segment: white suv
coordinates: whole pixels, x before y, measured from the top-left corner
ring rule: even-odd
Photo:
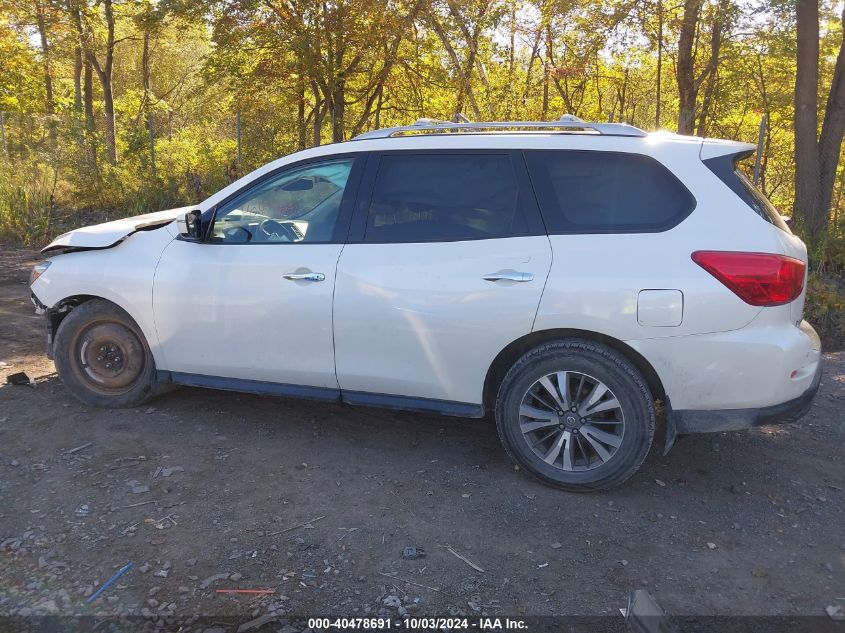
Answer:
[[[567,117],[556,123],[447,123],[422,120],[412,126],[372,131],[349,142],[313,148],[279,159],[241,178],[198,205],[100,224],[63,234],[43,250],[51,256],[32,271],[33,301],[47,316],[50,350],[65,386],[85,404],[109,407],[135,406],[172,384],[292,396],[474,417],[494,412],[499,434],[510,456],[538,479],[569,490],[601,489],[623,482],[639,468],[653,442],[658,402],[666,413],[665,450],[679,434],[741,429],[800,416],[808,408],[820,381],[820,340],[802,318],[807,251],[764,197],[734,167],[755,148],[748,144],[644,132],[622,124],[594,124]]]

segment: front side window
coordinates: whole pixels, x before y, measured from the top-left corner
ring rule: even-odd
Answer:
[[[217,211],[208,241],[220,243],[318,243],[331,241],[340,210],[340,206],[353,163],[353,158],[309,165],[292,169],[270,177],[225,203]]]
[[[695,204],[693,197],[674,175],[654,159],[643,155],[593,151],[559,151],[526,152],[532,180],[537,191],[542,213],[550,233],[584,233],[651,232],[666,230],[677,224],[691,212]]]
[[[520,209],[517,180],[510,156],[506,154],[388,154],[381,157],[372,196],[364,240],[368,242],[398,242],[402,243],[488,239],[526,233],[525,219]]]

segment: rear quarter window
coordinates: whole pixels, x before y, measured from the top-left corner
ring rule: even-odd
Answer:
[[[645,155],[611,152],[558,150],[550,151],[526,152],[527,163],[548,231],[553,234],[596,233],[659,232],[674,227],[690,214],[696,205],[692,195],[680,181],[659,162]]]
[[[750,157],[753,153],[744,152],[736,154],[715,157],[702,162],[751,209],[761,218],[788,233],[792,233],[786,222],[766,196],[752,182],[745,174],[741,166],[743,160]]]

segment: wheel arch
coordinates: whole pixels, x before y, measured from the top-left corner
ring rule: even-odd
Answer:
[[[666,393],[662,382],[656,371],[644,356],[622,341],[600,333],[586,330],[561,328],[532,332],[512,342],[499,352],[488,369],[483,388],[483,403],[486,411],[494,411],[499,387],[507,372],[520,357],[537,346],[554,340],[576,338],[601,343],[621,353],[641,371],[655,400],[662,402],[666,402]]]
[[[74,294],[59,300],[53,306],[46,309],[47,322],[49,341],[48,352],[51,359],[53,355],[53,345],[59,328],[62,322],[72,310],[93,300],[104,301],[116,306],[125,312],[135,323],[146,340],[145,341],[156,361],[157,351],[153,345],[155,341],[145,329],[135,314],[122,303],[111,298],[92,294]]]

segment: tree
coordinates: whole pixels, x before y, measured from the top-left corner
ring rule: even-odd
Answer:
[[[795,196],[793,210],[795,216],[801,219],[811,244],[817,247],[826,232],[833,190],[840,158],[842,141],[845,133],[845,38],[841,41],[828,94],[820,134],[818,128],[819,44],[819,8],[817,0],[797,0],[796,7],[797,29],[797,68],[795,88],[795,124],[794,128],[795,150]],[[845,23],[845,7],[840,20]]]
[[[713,11],[710,34],[708,57],[700,71],[696,72],[697,50],[697,41],[700,35],[703,0],[684,0],[682,17],[679,30],[676,75],[679,99],[677,128],[680,134],[691,134],[695,131],[698,95],[703,83],[709,82],[707,93],[711,89],[718,66],[724,32],[727,26],[730,13],[730,0],[719,0]],[[710,105],[706,100],[705,105]]]
[[[106,36],[104,57],[101,63],[96,51],[95,36],[93,25],[84,23],[83,38],[83,43],[86,59],[97,75],[103,92],[104,114],[104,127],[107,155],[109,162],[113,164],[117,163],[116,129],[113,87],[113,76],[115,48],[118,42],[115,37],[115,17],[113,0],[102,0],[103,15],[106,25]]]

